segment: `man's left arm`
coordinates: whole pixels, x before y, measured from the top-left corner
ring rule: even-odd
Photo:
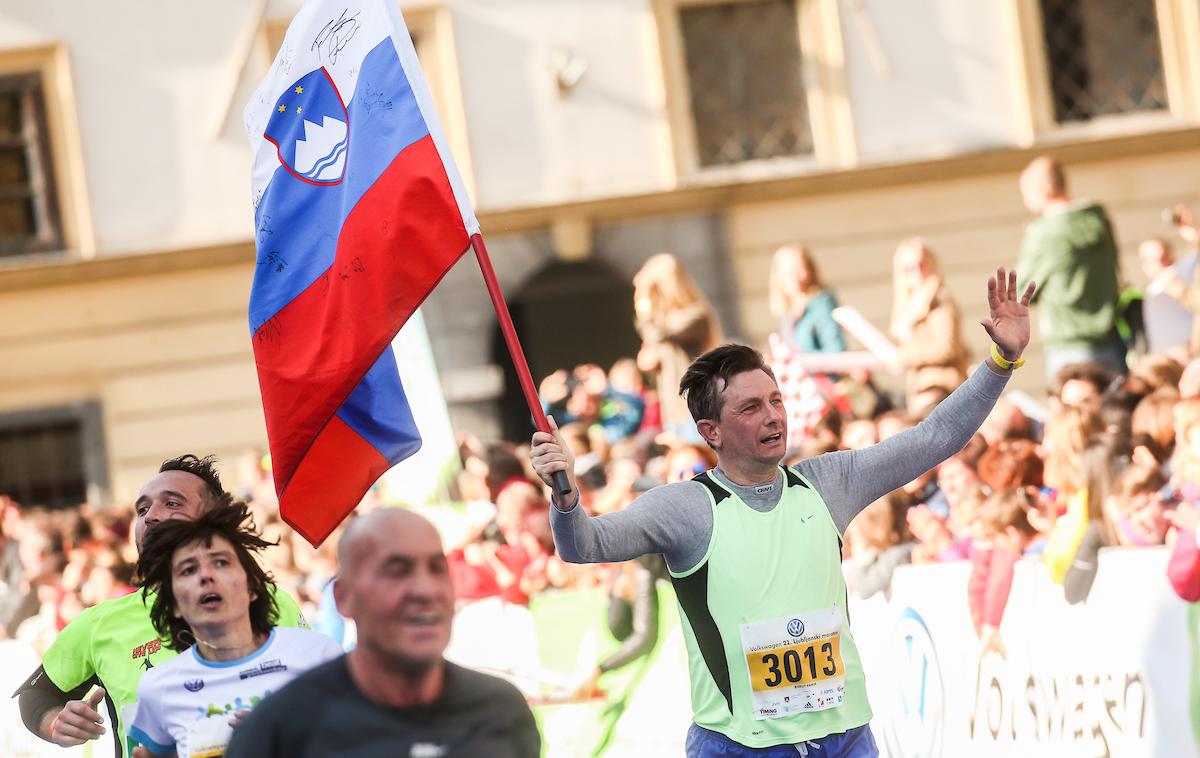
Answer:
[[[829,508],[840,531],[844,530],[861,510],[879,498],[911,481],[964,448],[984,421],[1006,385],[1007,377],[982,364],[968,380],[937,406],[929,416],[917,425],[878,444],[862,449],[829,453],[802,461],[795,467],[818,491]]]
[[[1003,368],[990,357],[921,423],[876,445],[861,450],[830,453],[806,460],[797,465],[798,471],[813,483],[830,510],[839,529],[843,532],[853,518],[870,503],[930,470],[963,448],[979,428],[999,398],[1011,373],[1011,368]],[[1031,282],[1018,300],[1015,273],[1000,268],[987,284],[990,319],[980,322],[997,346],[1003,358],[1014,362],[1029,343],[1028,306],[1036,285]]]

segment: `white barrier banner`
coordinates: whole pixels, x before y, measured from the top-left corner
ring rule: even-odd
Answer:
[[[1200,642],[1189,628],[1189,615],[1197,612],[1173,594],[1166,577],[1166,548],[1104,550],[1092,593],[1084,603],[1071,607],[1038,562],[1020,561],[1000,631],[1005,655],[984,651],[971,622],[967,598],[968,563],[898,568],[888,599],[851,600],[851,626],[866,669],[869,695],[876,716],[872,725],[882,752],[891,758],[939,758],[1019,756],[1028,758],[1200,756],[1190,699]]]

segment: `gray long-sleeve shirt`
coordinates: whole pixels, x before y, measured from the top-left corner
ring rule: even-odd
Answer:
[[[962,449],[981,425],[1005,387],[1008,378],[983,365],[921,423],[882,442],[862,450],[827,453],[800,462],[794,467],[815,489],[827,505],[840,533],[871,502],[911,481]],[[662,553],[671,571],[683,574],[703,560],[712,536],[713,518],[708,494],[701,483],[690,481],[660,486],[640,496],[623,511],[590,518],[579,507],[551,509],[551,524],[558,553],[567,562],[582,563],[627,561],[648,553]],[[785,486],[782,471],[770,482],[747,486],[733,484],[719,467],[713,474],[752,508],[765,513],[777,506]]]

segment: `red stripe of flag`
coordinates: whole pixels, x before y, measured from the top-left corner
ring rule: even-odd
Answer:
[[[440,157],[428,135],[402,151],[354,207],[342,227],[334,263],[327,272],[256,331],[253,342],[262,393],[276,487],[282,502],[306,455],[316,453],[328,424],[393,336],[470,244]]]
[[[313,545],[319,545],[356,506],[369,486],[391,467],[389,462],[371,445],[336,415],[319,434],[291,478],[289,486],[280,496],[280,512],[283,519]]]

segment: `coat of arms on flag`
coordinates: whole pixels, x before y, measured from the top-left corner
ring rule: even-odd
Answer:
[[[263,136],[276,146],[280,162],[297,178],[315,184],[338,184],[344,176],[350,130],[348,113],[336,84],[325,68],[321,67],[308,73],[286,89],[277,100]]]

